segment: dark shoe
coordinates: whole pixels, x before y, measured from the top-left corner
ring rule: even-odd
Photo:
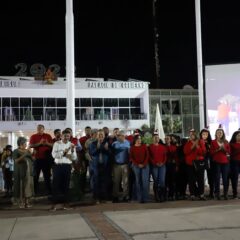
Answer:
[[[224,200],[228,200],[228,198],[229,200],[228,195],[224,195]]]
[[[113,198],[112,203],[118,203],[119,202],[118,198]]]
[[[217,200],[221,200],[221,199],[220,195],[216,194],[218,195],[215,195],[215,199]]]
[[[214,199],[214,195],[213,194],[209,194],[208,197],[208,199]]]
[[[129,202],[129,198],[128,197],[124,197],[122,200],[122,202]]]
[[[204,195],[202,195],[198,198],[202,201],[206,201],[207,200]]]

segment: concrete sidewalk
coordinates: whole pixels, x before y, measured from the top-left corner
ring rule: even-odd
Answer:
[[[207,206],[196,206],[201,203],[195,203],[186,201],[178,204],[182,206],[173,207],[173,203],[166,203],[165,205],[157,204],[133,204],[135,203],[121,205],[109,203],[102,205],[76,208],[70,211],[62,211],[51,213],[45,210],[41,210],[41,217],[35,209],[31,210],[21,211],[26,214],[25,218],[23,214],[13,216],[6,218],[6,211],[5,217],[1,218],[0,212],[0,240],[58,240],[103,239],[121,240],[125,239],[144,240],[201,240],[221,240],[226,239],[239,240],[240,226],[240,201],[225,202],[223,201],[215,205]],[[135,208],[139,210],[131,210]]]

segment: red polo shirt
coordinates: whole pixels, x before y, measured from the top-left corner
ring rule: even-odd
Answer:
[[[143,164],[145,167],[148,163],[149,154],[148,151],[147,146],[143,144],[144,145],[139,146],[135,146],[135,145],[130,148],[130,161],[135,165]]]
[[[218,151],[219,147],[217,140],[213,140],[211,144],[210,151],[211,154],[214,161],[218,163],[226,164],[230,162],[229,161],[227,155],[228,154],[230,154],[230,146],[227,141],[224,143],[224,147],[225,151]]]
[[[232,143],[230,144],[231,154],[231,160],[236,160],[240,161],[240,143]]]
[[[192,149],[193,142],[190,139],[184,146],[184,151],[186,164],[192,166],[193,164],[193,160],[200,160],[200,161],[204,160],[204,157],[206,153],[206,148],[204,142],[201,140],[199,140],[198,145],[196,148]]]
[[[34,147],[35,151],[36,151],[35,156],[36,159],[48,159],[48,158],[51,153],[52,148],[48,146],[46,146],[42,145],[38,147]],[[52,138],[49,134],[45,133],[44,133],[41,135],[37,133],[31,136],[29,144],[32,145],[38,144],[42,139],[45,142],[51,143],[52,145],[53,141]]]
[[[155,166],[158,164],[165,164],[166,162],[166,157],[167,151],[166,146],[165,146],[161,144],[156,144],[158,145],[152,144],[149,147],[149,154],[151,163]]]

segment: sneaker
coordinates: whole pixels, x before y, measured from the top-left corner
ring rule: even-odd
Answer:
[[[196,199],[197,198],[193,195],[191,195],[190,198],[190,200],[195,201]]]

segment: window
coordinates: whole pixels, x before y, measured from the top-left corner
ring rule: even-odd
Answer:
[[[58,108],[57,111],[57,119],[60,120],[66,120],[66,108]]]
[[[10,107],[10,98],[2,98],[2,107]]]
[[[36,120],[43,120],[43,108],[33,108],[32,111],[33,118]],[[31,113],[30,109],[27,109],[24,116],[24,120],[29,119],[30,116],[31,118]]]
[[[180,104],[179,100],[172,100],[172,114],[175,115],[180,115]]]
[[[104,106],[107,107],[118,107],[118,99],[116,98],[109,98],[107,99],[108,98],[104,99]]]
[[[161,102],[162,104],[162,112],[163,116],[165,114],[167,114],[167,115],[171,113],[170,110],[170,104],[169,100],[165,100]]]
[[[133,107],[140,107],[140,98],[131,98],[130,101],[130,106]]]
[[[11,98],[11,107],[19,107],[19,98]]]
[[[141,119],[141,109],[139,108],[130,108],[131,118],[132,119]]]
[[[54,107],[55,109],[56,105],[56,99],[54,98],[48,98],[44,99],[44,107]]]
[[[92,106],[95,107],[102,107],[103,105],[103,99],[99,98],[93,98],[92,101]]]
[[[75,98],[75,107],[80,107],[80,99],[79,98]]]
[[[83,98],[85,99],[80,99],[80,106],[83,107],[91,107],[91,98]]]
[[[32,98],[32,107],[35,108],[42,108],[43,106],[43,98]]]
[[[129,108],[119,108],[119,119],[123,120],[128,119],[129,119]]]
[[[57,98],[57,107],[66,107],[66,99],[64,98]]]
[[[76,120],[81,120],[80,117],[80,109],[79,108],[75,108],[75,116]]]
[[[31,98],[20,98],[20,107],[24,108],[29,107],[31,107]]]
[[[129,107],[129,98],[120,98],[119,101],[119,107]]]

